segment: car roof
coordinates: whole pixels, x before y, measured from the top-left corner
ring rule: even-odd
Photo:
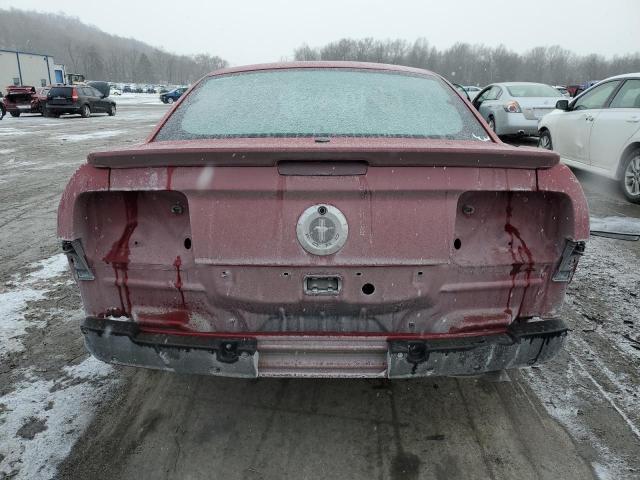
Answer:
[[[501,82],[499,83],[494,83],[493,85],[503,86],[508,87],[512,86],[525,85],[548,85],[540,82]]]
[[[299,61],[297,62],[284,62],[257,64],[221,69],[210,73],[206,76],[214,76],[232,73],[266,70],[275,70],[297,68],[334,68],[357,69],[400,72],[434,76],[439,76],[431,71],[418,68],[387,64],[366,62],[340,61]]]
[[[610,77],[607,78],[597,83],[601,83],[605,81],[617,79],[634,78],[640,78],[640,72],[636,73],[632,73],[622,74]]]

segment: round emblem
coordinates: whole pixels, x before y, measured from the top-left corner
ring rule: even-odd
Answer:
[[[300,243],[307,252],[317,255],[329,255],[335,253],[340,250],[347,240],[348,232],[348,224],[346,219],[342,212],[335,207],[330,205],[320,204],[309,207],[305,210],[300,217],[297,224],[297,236]]]

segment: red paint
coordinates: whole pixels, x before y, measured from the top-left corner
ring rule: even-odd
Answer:
[[[521,272],[522,267],[526,265],[525,272],[525,285],[516,317],[517,319],[520,315],[526,294],[530,285],[531,274],[534,270],[534,261],[532,253],[526,243],[522,238],[519,231],[511,222],[513,212],[512,203],[512,192],[507,192],[506,220],[504,230],[510,235],[509,247],[513,262],[510,274],[511,278],[511,286],[509,290],[505,312],[510,315],[513,313],[510,304],[511,297],[514,289],[517,275]],[[520,244],[514,251],[514,244],[517,238]]]
[[[125,227],[120,237],[112,246],[110,251],[103,257],[103,261],[112,265],[115,277],[115,286],[117,287],[122,311],[129,316],[131,313],[132,305],[128,283],[128,267],[130,260],[130,248],[129,243],[132,235],[138,224],[138,199],[137,192],[132,192],[124,195],[124,201],[126,222]],[[118,278],[121,271],[122,279]]]
[[[182,263],[181,261],[181,257],[177,256],[173,264],[176,269],[176,281],[173,283],[179,292],[181,297],[181,302],[183,307],[186,307],[185,297],[182,289],[183,283],[181,277],[181,272],[180,268]]]
[[[167,175],[166,184],[166,189],[168,190],[172,190],[172,180],[173,174],[175,170],[175,166],[168,166],[167,168],[167,172],[166,177]]]

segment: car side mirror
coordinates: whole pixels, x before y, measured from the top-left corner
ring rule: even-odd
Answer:
[[[565,99],[561,100],[558,100],[556,104],[555,108],[564,111],[568,111],[569,109],[569,101]]]

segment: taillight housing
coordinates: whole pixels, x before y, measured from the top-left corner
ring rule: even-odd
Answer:
[[[79,101],[78,100],[78,92],[76,88],[74,88],[76,87],[72,88],[72,97],[71,97],[73,102]]]
[[[509,101],[504,104],[504,110],[508,113],[521,113],[522,111],[520,106],[518,102],[516,101]]]

